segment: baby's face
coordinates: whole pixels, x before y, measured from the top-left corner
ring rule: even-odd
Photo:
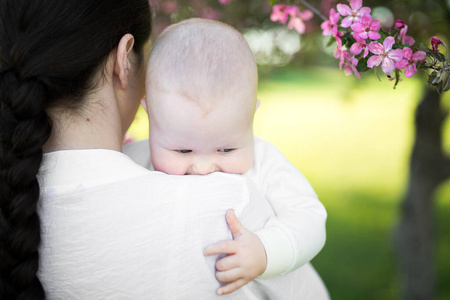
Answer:
[[[214,106],[208,109],[202,108],[197,104],[176,93],[158,93],[157,97],[170,97],[169,101],[159,100],[150,109],[150,135],[149,139],[152,162],[155,170],[164,172],[168,174],[183,175],[187,174],[202,175],[218,171],[228,173],[243,174],[252,166],[254,145],[252,123],[252,114],[246,113],[237,100],[234,108],[232,104]]]

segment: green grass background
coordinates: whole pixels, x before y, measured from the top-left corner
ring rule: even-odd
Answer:
[[[296,165],[312,184],[328,212],[327,229],[327,242],[321,253],[312,261],[328,288],[332,299],[399,299],[399,290],[392,236],[393,229],[398,220],[399,206],[407,180],[409,158],[413,140],[413,121],[414,111],[423,91],[424,78],[404,79],[394,91],[393,83],[384,78],[380,82],[377,77],[364,74],[362,79],[347,77],[340,70],[324,68],[280,70],[260,78],[258,98],[262,102],[255,116],[255,134],[275,144],[292,163]],[[450,181],[440,187],[435,196],[436,212],[436,263],[438,299],[450,299]],[[148,136],[148,124],[144,112],[141,108],[129,133],[137,140]],[[444,133],[446,150],[450,150],[450,122],[447,122]],[[444,105],[450,108],[450,95],[445,95]]]

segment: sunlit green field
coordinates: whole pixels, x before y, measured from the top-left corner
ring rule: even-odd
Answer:
[[[327,243],[322,251],[312,262],[324,280],[333,299],[398,299],[399,288],[396,274],[392,234],[398,215],[398,208],[407,179],[409,155],[413,140],[413,121],[414,111],[422,92],[422,79],[405,79],[394,91],[392,82],[363,74],[363,80],[344,76],[339,70],[329,69],[290,70],[276,72],[260,80],[259,97],[261,104],[255,116],[255,134],[275,144],[302,172],[310,181],[328,211],[327,232]],[[441,187],[435,197],[437,238],[436,245],[439,299],[450,299],[450,188],[450,183]],[[131,134],[137,139],[145,138],[148,134],[146,115],[142,109],[131,129]],[[450,123],[444,133],[449,137],[444,144],[450,150]],[[446,95],[446,104],[450,103],[450,96]]]

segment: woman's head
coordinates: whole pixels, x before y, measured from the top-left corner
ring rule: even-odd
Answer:
[[[51,122],[47,114],[50,109],[56,108],[71,111],[82,109],[84,101],[97,85],[107,60],[124,35],[132,34],[134,43],[132,49],[138,58],[143,58],[143,48],[149,37],[151,16],[147,0],[63,0],[0,0],[0,229],[0,299],[40,299],[45,297],[36,275],[38,267],[39,219],[36,213],[36,205],[39,195],[39,188],[36,176],[42,160],[42,148],[52,132]]]

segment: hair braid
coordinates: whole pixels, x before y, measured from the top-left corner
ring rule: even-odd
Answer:
[[[0,299],[44,299],[43,289],[36,275],[38,268],[38,248],[40,240],[40,224],[36,209],[39,196],[39,185],[36,177],[42,160],[42,147],[51,134],[51,125],[47,116],[44,103],[47,98],[44,86],[35,78],[20,80],[12,69],[0,75],[0,162],[1,166],[0,183],[0,206],[1,210],[0,219],[1,226],[0,241],[1,248],[0,257],[2,274],[2,281],[6,281],[0,287]]]
[[[39,265],[38,247],[41,239],[40,224],[37,208],[40,192],[37,176],[43,157],[42,149],[52,132],[52,126],[47,111],[51,108],[56,107],[70,111],[82,107],[86,96],[96,85],[104,64],[124,34],[130,33],[135,37],[134,49],[136,53],[142,54],[143,46],[149,38],[151,27],[151,16],[148,0],[64,0],[0,0],[0,268],[0,299],[30,299],[37,300],[45,298],[43,287],[37,276]]]

